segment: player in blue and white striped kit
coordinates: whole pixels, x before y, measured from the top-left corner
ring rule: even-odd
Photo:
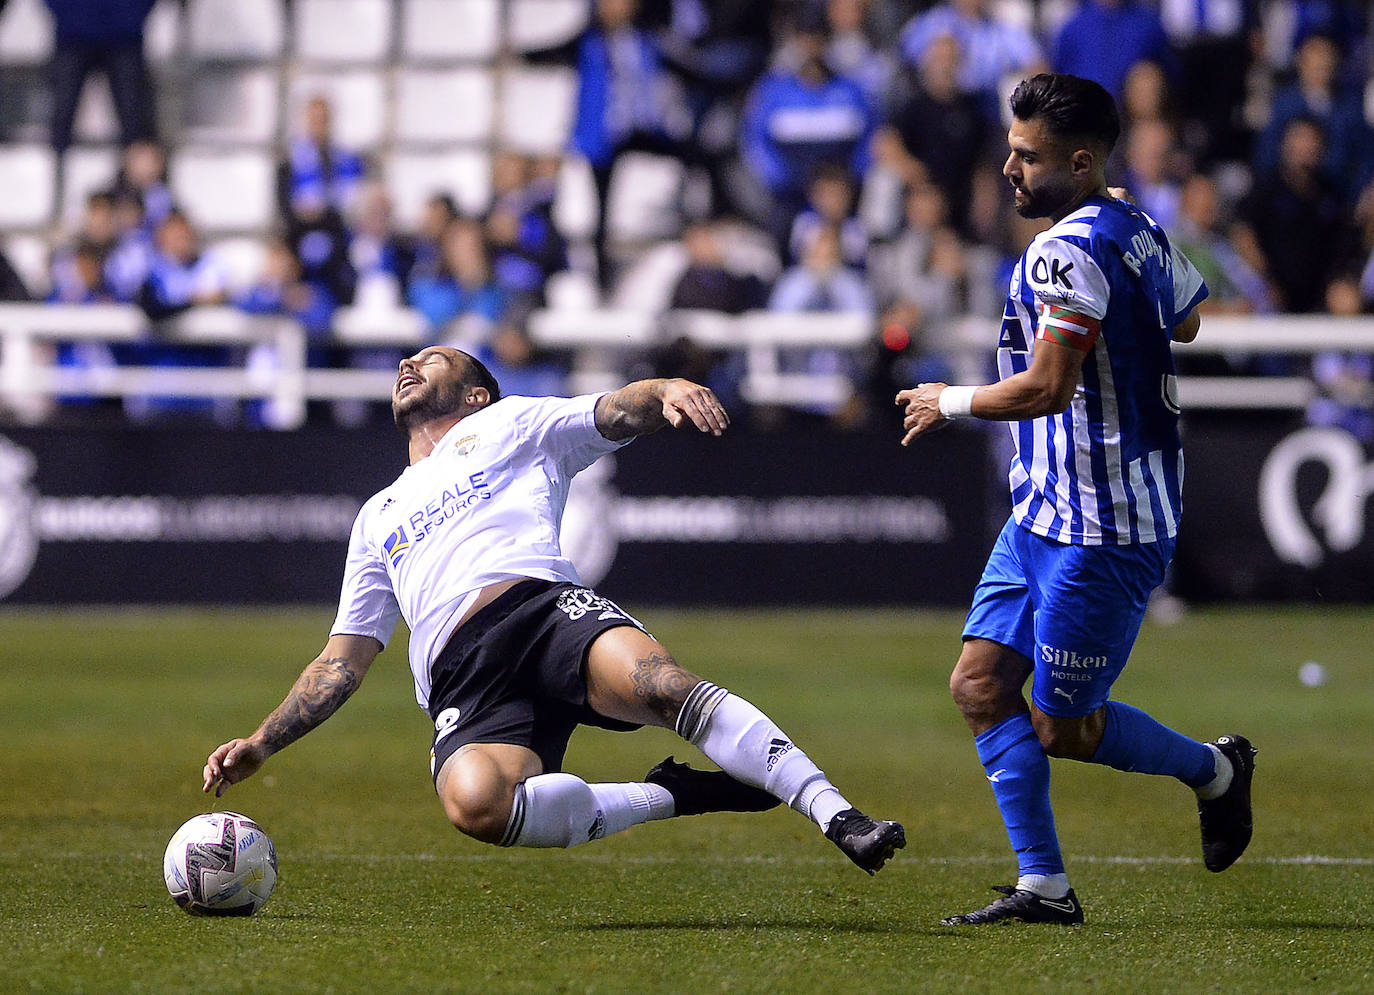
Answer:
[[[1110,197],[1103,168],[1121,129],[1112,97],[1098,84],[1069,75],[1041,74],[1022,82],[1011,96],[1010,152],[1003,171],[1013,185],[1017,213],[1055,223],[1032,241],[1013,274],[998,347],[999,383],[981,386],[919,385],[896,396],[905,409],[903,444],[954,417],[1009,421],[1015,448],[1009,475],[1013,508],[975,593],[950,689],[971,730],[1019,863],[1019,880],[986,908],[943,920],[951,926],[1008,920],[1079,925],[1084,912],[1065,872],[1049,798],[1049,757],[1065,757],[1129,771],[1173,776],[1198,792],[1205,866],[1220,872],[1240,857],[1251,837],[1250,788],[1254,751],[1246,739],[1230,734],[1208,744],[1182,736],[1141,711],[1108,698],[1138,633],[1151,592],[1161,583],[1172,556],[1181,508],[1183,462],[1171,341],[1192,341],[1199,329],[1196,306],[1208,293],[1199,274],[1152,219],[1125,201]],[[1021,690],[1031,678],[1030,703]]]

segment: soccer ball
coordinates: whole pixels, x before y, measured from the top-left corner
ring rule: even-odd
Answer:
[[[260,909],[272,894],[277,878],[277,859],[273,842],[251,818],[232,812],[216,812],[196,816],[184,823],[171,838],[164,855],[164,879],[169,892],[178,905],[190,914],[213,916],[248,916]]]

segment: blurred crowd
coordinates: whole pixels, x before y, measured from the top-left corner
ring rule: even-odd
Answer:
[[[1016,217],[1000,169],[1005,156],[1006,96],[1017,80],[1046,69],[1096,78],[1118,98],[1124,130],[1108,173],[1182,246],[1211,286],[1208,313],[1363,314],[1374,306],[1374,143],[1370,5],[1328,0],[1086,0],[1053,4],[950,0],[590,0],[586,29],[563,46],[517,55],[531,63],[575,66],[579,86],[564,157],[493,150],[490,205],[481,216],[465,215],[448,195],[434,195],[415,230],[399,231],[375,162],[335,141],[333,119],[349,112],[319,96],[307,102],[278,163],[277,226],[263,235],[262,270],[249,288],[232,288],[223,266],[168,191],[165,151],[153,133],[148,73],[137,64],[137,31],[109,50],[62,27],[62,0],[47,0],[58,18],[52,141],[60,152],[70,139],[74,94],[91,68],[103,68],[115,89],[125,148],[119,175],[87,199],[78,229],[64,234],[51,259],[49,301],[137,303],[154,320],[210,303],[296,318],[309,332],[314,366],[391,367],[402,352],[384,348],[339,350],[330,340],[335,311],[342,306],[414,308],[437,340],[466,347],[489,363],[510,393],[564,393],[574,356],[537,349],[528,332],[529,315],[553,303],[555,285],[585,286],[584,304],[720,311],[859,312],[872,319],[868,350],[808,348],[782,358],[796,370],[841,371],[856,385],[851,400],[804,413],[846,427],[884,419],[897,388],[952,375],[949,330],[956,317],[1000,315],[1010,267],[1041,224]],[[682,167],[666,240],[673,248],[667,281],[644,276],[645,247],[618,238],[610,211],[617,172],[630,158],[661,157]],[[1194,359],[1196,373],[1310,374],[1325,390],[1314,416],[1373,436],[1369,355]],[[739,351],[682,339],[638,358],[632,372],[693,376],[740,404]],[[234,357],[152,343],[63,349],[57,361],[72,364],[224,363]],[[569,238],[558,221],[559,172],[584,162],[596,197],[589,238]],[[29,291],[0,258],[0,294],[23,300]],[[379,411],[340,407],[335,418],[380,417]]]

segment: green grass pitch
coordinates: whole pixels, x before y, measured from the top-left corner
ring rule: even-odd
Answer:
[[[81,992],[922,992],[1374,992],[1374,664],[1370,610],[1310,608],[1193,611],[1171,627],[1148,622],[1116,694],[1198,738],[1238,730],[1258,745],[1255,842],[1239,864],[1220,876],[1201,868],[1193,796],[1175,782],[1057,761],[1053,771],[1059,830],[1088,921],[1081,929],[1008,925],[973,931],[939,927],[941,916],[981,905],[1015,873],[991,795],[946,688],[961,618],[948,613],[841,611],[773,612],[641,611],[641,618],[684,664],[755,701],[776,719],[862,809],[906,823],[910,845],[877,878],[866,878],[795,812],[699,817],[649,825],[572,851],[511,851],[478,845],[449,829],[428,783],[428,722],[415,705],[400,637],[342,712],[216,803],[198,792],[202,759],[219,741],[251,731],[323,644],[329,610],[0,611],[0,991]],[[266,908],[252,919],[191,919],[173,905],[160,880],[165,841],[186,817],[216,807],[246,812],[268,829],[280,853],[280,885]],[[635,780],[666,754],[701,761],[695,751],[660,729],[622,735],[583,729],[574,737],[567,768],[592,780]],[[1305,687],[1297,671],[1309,659],[1325,666],[1327,682]]]

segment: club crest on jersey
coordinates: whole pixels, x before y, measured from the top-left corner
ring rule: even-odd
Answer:
[[[397,527],[386,539],[383,544],[384,553],[392,566],[397,567],[410,547],[410,541],[404,527]]]
[[[465,437],[459,440],[455,445],[455,451],[458,455],[465,456],[470,454],[477,448],[478,442],[478,436],[474,434]]]

